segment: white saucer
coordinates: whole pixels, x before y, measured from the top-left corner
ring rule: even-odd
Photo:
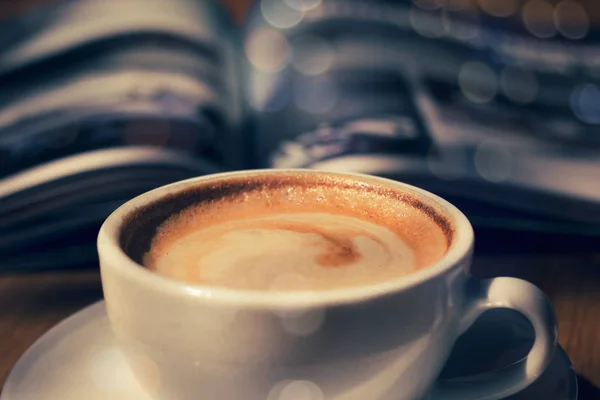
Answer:
[[[137,384],[119,350],[114,343],[104,305],[102,301],[80,311],[53,328],[28,349],[18,362],[10,374],[1,395],[0,400],[103,400],[110,399],[151,400]],[[500,367],[523,356],[531,344],[530,328],[517,313],[507,314],[499,312],[485,316],[458,343],[442,375],[448,379]],[[577,385],[576,376],[564,351],[559,348],[551,365],[538,381],[522,392],[506,399],[515,400],[543,399],[548,400],[577,400]],[[507,316],[513,321],[509,324],[505,323]],[[481,354],[486,354],[485,360],[481,360]],[[483,346],[487,351],[481,353]]]

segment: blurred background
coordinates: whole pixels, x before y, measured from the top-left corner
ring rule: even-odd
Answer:
[[[585,252],[596,248],[600,235],[600,5],[596,0],[225,0],[30,0],[0,1],[0,271],[33,271],[96,266],[95,236],[101,223],[118,205],[150,189],[185,178],[226,170],[256,168],[316,168],[335,171],[354,171],[389,177],[421,186],[450,200],[466,213],[476,228],[479,252]]]

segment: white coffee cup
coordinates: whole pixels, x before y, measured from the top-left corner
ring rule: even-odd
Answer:
[[[174,212],[157,204],[202,183],[249,175],[269,175],[299,171],[263,170],[217,174],[179,182],[146,193],[128,202],[113,213],[100,229],[98,241],[103,289],[111,324],[134,373],[148,393],[161,400],[410,400],[422,398],[468,400],[486,400],[499,399],[523,389],[540,376],[552,358],[556,343],[556,328],[552,306],[540,290],[528,282],[514,278],[476,279],[469,274],[473,242],[473,230],[467,218],[450,203],[421,189],[394,181],[358,174],[336,174],[368,184],[381,185],[412,194],[449,220],[454,231],[452,242],[445,256],[435,264],[406,276],[380,284],[315,293],[303,292],[277,293],[256,292],[192,285],[166,278],[143,267],[128,256],[121,245],[123,233],[135,238],[149,235],[129,223],[131,214],[142,215],[152,208],[154,215]],[[482,377],[442,383],[436,380],[457,338],[485,311],[494,308],[511,308],[523,314],[531,323],[535,332],[534,345],[525,359]],[[324,172],[302,171],[307,174]]]

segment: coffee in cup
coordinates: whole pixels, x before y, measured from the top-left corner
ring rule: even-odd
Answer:
[[[244,400],[284,399],[296,387],[318,400],[421,400],[454,398],[464,400],[501,399],[531,384],[547,367],[556,345],[556,328],[550,303],[539,289],[528,282],[512,278],[477,279],[469,274],[474,234],[466,217],[447,201],[416,187],[385,179],[358,174],[297,170],[264,170],[234,172],[196,178],[155,189],[124,204],[107,219],[99,233],[98,244],[106,308],[115,337],[136,378],[152,398],[163,400],[211,399]],[[449,382],[436,381],[458,337],[485,311],[499,307],[516,310],[529,320],[535,332],[535,342],[527,357],[498,371]]]
[[[224,287],[242,290],[274,291],[327,290],[375,284],[396,279],[432,265],[444,256],[452,240],[452,227],[440,213],[414,196],[400,191],[327,175],[298,173],[281,176],[258,176],[227,179],[219,182],[199,185],[179,196],[196,198],[192,204],[170,216],[158,226],[148,251],[143,255],[143,264],[149,269],[167,277],[193,284]]]

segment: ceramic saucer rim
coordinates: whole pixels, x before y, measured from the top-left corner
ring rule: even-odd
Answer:
[[[19,369],[28,364],[28,359],[34,355],[38,354],[38,348],[42,346],[45,342],[60,338],[72,331],[71,325],[92,320],[106,314],[105,304],[105,300],[101,299],[75,312],[59,322],[39,337],[19,358],[12,368],[6,379],[5,383],[0,393],[0,400],[18,400],[20,399],[8,397],[15,382],[14,376],[18,375]],[[578,387],[577,376],[572,364],[566,352],[561,346],[557,344],[554,358],[558,357],[564,362],[568,369],[572,390],[567,400],[578,400]]]

